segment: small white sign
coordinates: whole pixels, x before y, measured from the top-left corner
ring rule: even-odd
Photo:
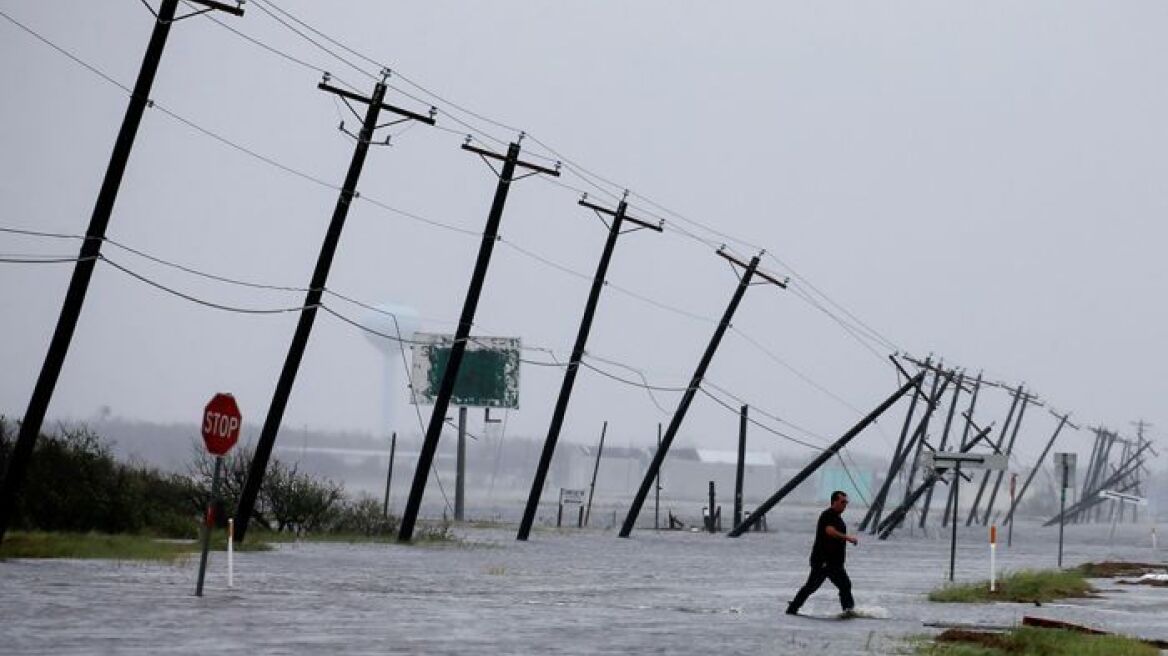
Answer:
[[[1110,490],[1101,490],[1098,497],[1123,502],[1132,503],[1136,505],[1147,506],[1147,499],[1133,495]]]
[[[922,466],[931,469],[949,469],[959,464],[964,468],[972,469],[1005,470],[1008,465],[1008,457],[1004,454],[978,454],[959,452],[931,452],[927,451],[921,453]]]
[[[577,489],[561,488],[560,493],[560,504],[567,505],[575,504],[580,505],[584,503],[585,493],[585,489]]]

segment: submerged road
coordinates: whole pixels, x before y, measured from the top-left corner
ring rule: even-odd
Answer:
[[[0,563],[0,653],[39,654],[701,654],[878,654],[903,649],[905,636],[936,633],[922,622],[1014,624],[1025,614],[1068,620],[1149,638],[1168,639],[1168,589],[1097,582],[1105,596],[1038,606],[1023,604],[962,605],[927,603],[925,594],[945,581],[948,563],[948,533],[910,536],[906,529],[884,543],[872,538],[849,550],[848,565],[859,606],[886,608],[890,619],[834,620],[784,616],[781,609],[803,580],[816,508],[776,510],[769,533],[751,533],[736,540],[702,533],[635,531],[631,539],[619,539],[612,530],[537,530],[528,543],[514,541],[514,528],[459,528],[460,544],[440,546],[310,543],[279,545],[273,552],[236,554],[234,589],[227,589],[225,555],[213,552],[203,599],[193,597],[198,559],[177,565],[68,560],[13,560]],[[1067,532],[1066,563],[1118,559],[1163,562],[1165,554],[1152,551],[1147,526],[1121,526],[1113,545],[1106,526],[1070,526]],[[1012,550],[999,545],[998,567],[1009,569],[1054,567],[1057,531],[1020,521]],[[985,528],[961,528],[958,581],[989,578]],[[825,616],[839,610],[833,587],[826,583],[803,610]]]

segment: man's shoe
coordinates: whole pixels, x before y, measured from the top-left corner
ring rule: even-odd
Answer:
[[[856,611],[852,608],[848,608],[843,610],[840,615],[840,619],[845,619],[859,617]]]
[[[785,614],[792,615],[798,615],[798,608],[791,604],[789,604],[785,610]]]

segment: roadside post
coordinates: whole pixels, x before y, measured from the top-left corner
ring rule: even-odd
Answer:
[[[223,457],[238,441],[241,425],[241,415],[232,394],[218,393],[207,404],[204,411],[202,427],[202,434],[206,448],[215,458],[211,495],[205,515],[202,530],[202,545],[196,592],[196,596],[202,596],[211,534],[215,524],[214,510],[218,497]],[[230,556],[229,558],[229,584],[232,577]]]
[[[1011,514],[1015,506],[1016,500],[1016,488],[1017,474],[1012,472],[1010,479],[1009,488]],[[1012,515],[1008,518],[1007,548],[1012,548],[1012,540],[1013,518]]]
[[[990,592],[996,592],[996,540],[997,534],[996,529],[996,525],[991,525],[989,533],[990,549]]]
[[[227,548],[228,568],[228,589],[233,588],[233,552],[234,530],[234,518],[228,518]]]
[[[1076,461],[1076,453],[1063,452],[1054,454],[1054,461],[1061,475],[1059,526],[1058,553],[1057,566],[1062,569],[1063,558],[1064,528],[1065,521],[1064,517],[1067,488],[1074,485]]]
[[[941,471],[952,468],[954,472],[953,482],[954,488],[954,520],[957,516],[958,493],[961,477],[961,468],[993,470],[1001,471],[1007,469],[1008,459],[1005,454],[999,453],[974,454],[966,452],[923,451],[920,455],[922,467],[927,470]],[[954,521],[951,536],[949,581],[954,581],[957,534],[956,520]],[[991,570],[993,557],[993,537],[991,543]],[[996,538],[996,527],[990,534]]]

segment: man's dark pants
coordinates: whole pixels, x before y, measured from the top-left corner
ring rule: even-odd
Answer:
[[[841,607],[846,611],[854,608],[854,600],[851,593],[851,583],[847,573],[842,563],[832,564],[823,562],[819,563],[812,563],[810,573],[806,582],[790,603],[789,609],[797,610],[802,607],[808,598],[821,586],[825,579],[829,579],[838,588]]]

